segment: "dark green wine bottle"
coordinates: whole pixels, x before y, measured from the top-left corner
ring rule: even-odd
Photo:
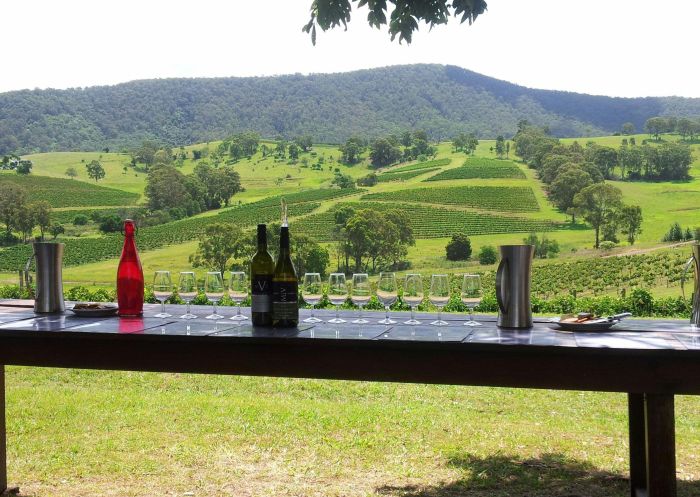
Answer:
[[[298,298],[298,281],[296,272],[290,254],[290,248],[289,227],[282,225],[280,233],[280,248],[277,261],[275,267],[272,282],[273,295],[272,304],[272,316],[273,326],[282,328],[297,327],[299,319]]]
[[[272,282],[275,265],[271,256],[268,252],[266,226],[264,223],[257,226],[257,250],[252,259],[250,265],[251,297],[251,317],[253,326],[272,326]]]

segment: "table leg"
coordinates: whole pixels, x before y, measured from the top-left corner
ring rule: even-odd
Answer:
[[[674,395],[662,394],[645,394],[646,459],[647,469],[647,485],[648,497],[676,497],[675,428],[674,403]]]
[[[630,476],[630,485],[631,497],[638,497],[638,491],[644,491],[647,486],[646,459],[645,405],[644,394],[628,393],[629,436]]]
[[[5,413],[5,380],[4,376],[5,370],[5,365],[0,365],[0,495],[5,493],[7,489],[7,475],[6,452],[6,436]]]

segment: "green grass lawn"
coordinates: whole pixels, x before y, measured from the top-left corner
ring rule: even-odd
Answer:
[[[444,497],[529,496],[628,496],[626,396],[622,394],[370,383],[357,382],[68,370],[9,367],[7,377],[9,481],[22,487],[22,495],[139,495],[277,495]],[[679,491],[681,497],[700,493],[700,397],[680,397],[676,405]]]

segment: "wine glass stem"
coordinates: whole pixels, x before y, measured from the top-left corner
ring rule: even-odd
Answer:
[[[358,307],[359,308],[358,315],[358,320],[361,320],[362,318],[362,308],[363,308],[362,304],[359,304]]]
[[[240,316],[241,314],[241,302],[238,302],[237,315]]]
[[[385,316],[387,322],[389,319],[389,306],[387,305],[385,305]]]
[[[470,322],[472,322],[474,321],[473,316],[473,307],[469,307],[469,318]]]
[[[442,307],[438,307],[438,320],[439,322],[442,321],[441,315],[442,311]]]
[[[315,314],[315,306],[313,303],[311,306],[311,318],[314,318],[315,317],[314,312]]]
[[[336,307],[336,314],[335,316],[336,320],[339,319],[339,310],[340,306],[338,305],[334,306]]]
[[[187,304],[186,314],[190,315],[190,302],[192,302],[188,300],[186,304]]]
[[[217,313],[217,302],[215,301],[213,301],[213,314],[216,315]]]
[[[161,314],[165,314],[165,300],[161,300]]]
[[[413,306],[411,306],[411,321],[414,321],[415,319],[415,307]]]

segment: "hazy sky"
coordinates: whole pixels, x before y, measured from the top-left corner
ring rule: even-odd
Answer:
[[[386,29],[379,31],[367,27],[365,10],[356,11],[346,33],[342,28],[319,34],[315,48],[300,27],[307,22],[310,0],[41,0],[0,0],[2,32],[0,91],[28,88],[61,88],[110,84],[144,78],[238,76],[349,71],[355,69],[422,62],[456,65],[525,86],[619,96],[674,95],[700,97],[700,64],[697,58],[700,0],[488,0],[489,10],[470,27],[455,20],[430,32],[423,25],[410,46],[390,42]]]

